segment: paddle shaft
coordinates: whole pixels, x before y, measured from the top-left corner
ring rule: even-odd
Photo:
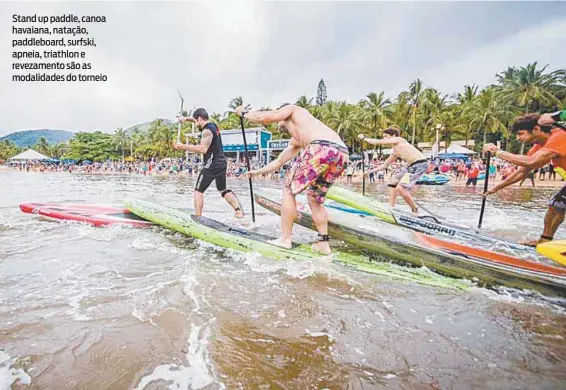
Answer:
[[[240,116],[240,122],[241,126],[244,145],[247,168],[248,174],[251,170],[248,154],[247,142],[245,133],[244,120],[243,116]],[[255,217],[254,198],[252,180],[251,176],[248,178],[250,191],[251,199],[252,221],[255,223]]]
[[[484,190],[484,194],[487,192],[488,188],[489,176],[490,158],[491,156],[490,152],[487,152],[486,157],[486,170],[485,175]],[[482,226],[483,219],[487,197],[484,195],[482,201],[482,203],[479,220],[478,227],[479,228],[483,227]]]
[[[365,160],[364,151],[363,140],[361,140],[361,145],[362,163],[362,170],[363,174],[362,179],[362,193],[365,197],[365,186],[366,182],[365,173]]]
[[[178,115],[182,116],[183,112],[184,100],[178,89],[177,91],[181,100],[180,114]],[[180,143],[181,129],[181,122],[178,123],[177,144],[178,143]]]

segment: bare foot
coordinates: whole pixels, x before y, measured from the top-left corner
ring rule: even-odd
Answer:
[[[318,252],[327,255],[331,254],[332,252],[331,250],[328,242],[321,241],[313,244],[311,248],[312,248],[313,252]]]
[[[535,247],[539,244],[546,243],[544,242],[548,242],[551,240],[544,239],[540,238],[542,239],[537,239],[524,241],[520,242],[520,244],[531,247]]]
[[[244,217],[244,214],[242,210],[240,209],[236,210],[235,209],[235,214],[236,218],[241,219]]]
[[[292,248],[292,244],[290,240],[285,240],[281,238],[279,238],[277,239],[268,241],[268,243],[277,246],[282,247],[287,249],[291,249]]]

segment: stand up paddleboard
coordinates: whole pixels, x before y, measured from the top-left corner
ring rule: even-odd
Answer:
[[[505,286],[538,291],[546,295],[550,295],[566,297],[566,269],[552,266],[442,240],[417,232],[408,231],[412,238],[411,242],[402,242],[387,236],[382,232],[387,230],[387,225],[373,217],[339,210],[334,208],[327,208],[328,218],[328,232],[331,237],[342,240],[352,245],[386,256],[403,264],[412,264],[420,267],[425,266],[442,274],[469,279],[477,278],[484,286]],[[255,201],[264,208],[280,215],[281,211],[281,196],[268,194],[262,191],[256,191]],[[316,230],[309,207],[301,198],[297,197],[298,213],[294,223]]]
[[[468,284],[429,272],[425,273],[421,270],[409,269],[386,263],[377,263],[370,261],[364,256],[351,253],[340,252],[334,250],[331,257],[312,251],[310,244],[295,244],[289,249],[284,248],[268,243],[275,238],[236,227],[227,225],[212,219],[196,215],[163,205],[141,200],[127,200],[123,205],[129,210],[139,216],[156,224],[209,243],[225,248],[248,253],[258,253],[268,258],[276,260],[312,260],[325,258],[331,261],[341,263],[355,269],[374,274],[386,276],[391,278],[414,281],[420,284],[453,289],[465,289]]]
[[[58,203],[25,203],[20,205],[21,212],[35,214],[50,218],[61,220],[80,222],[91,224],[95,226],[106,226],[118,224],[122,224],[137,227],[147,227],[152,225],[152,223],[134,214],[120,206],[110,205],[86,204]]]

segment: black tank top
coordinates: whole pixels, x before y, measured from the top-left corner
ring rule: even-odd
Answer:
[[[203,170],[208,171],[211,173],[220,173],[219,171],[226,170],[227,164],[227,160],[223,152],[223,146],[219,130],[216,124],[209,122],[204,126],[203,131],[207,129],[211,132],[213,138],[211,143],[208,149],[204,155],[204,161]]]

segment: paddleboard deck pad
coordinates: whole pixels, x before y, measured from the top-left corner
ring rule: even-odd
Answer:
[[[215,220],[166,206],[142,200],[126,200],[123,205],[129,210],[140,217],[159,225],[203,241],[225,248],[241,252],[258,253],[268,258],[279,260],[312,260],[325,258],[325,255],[312,251],[310,244],[294,244],[290,250],[268,243],[275,238],[225,224]],[[376,264],[363,256],[335,251],[328,259],[358,270],[397,279],[408,280],[431,286],[454,289],[467,289],[468,284],[461,282],[455,283],[453,279],[440,276],[425,270],[411,270],[392,264]]]
[[[566,297],[566,269],[546,265],[493,252],[485,251],[437,239],[428,235],[408,230],[409,238],[406,242],[393,239],[385,233],[389,230],[387,224],[374,218],[330,208],[327,211],[329,217],[328,230],[330,236],[344,241],[356,247],[365,249],[370,252],[386,256],[388,260],[395,260],[405,265],[409,264],[420,267],[425,266],[442,274],[462,278],[479,280],[481,285],[489,287],[505,286],[522,289],[535,290],[547,295]],[[281,197],[255,190],[255,202],[278,215],[281,213]],[[295,223],[313,230],[317,230],[306,202],[297,201],[298,212]]]
[[[87,223],[96,226],[106,226],[120,224],[138,227],[147,227],[152,225],[152,223],[132,213],[128,210],[116,205],[90,204],[56,203],[25,203],[20,205],[21,212],[35,214],[54,219]]]

